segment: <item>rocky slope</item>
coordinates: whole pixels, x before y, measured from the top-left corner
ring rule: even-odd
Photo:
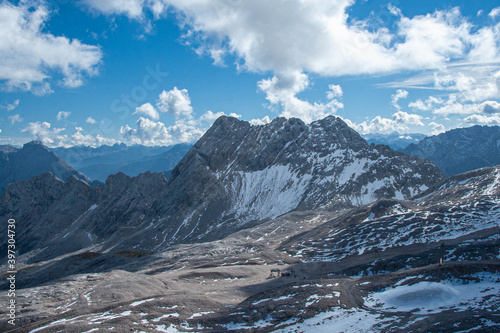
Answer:
[[[14,332],[96,331],[101,330],[121,332],[131,329],[149,332],[379,332],[497,332],[499,328],[500,242],[498,226],[500,222],[500,167],[477,170],[444,180],[418,196],[407,200],[385,199],[364,206],[338,211],[319,209],[295,211],[212,242],[176,245],[157,253],[123,252],[100,252],[96,246],[54,260],[25,267],[18,275],[18,281],[32,281],[32,285],[18,291],[19,304],[23,310],[19,316],[19,326]],[[56,281],[48,279],[43,285],[33,283],[43,277],[60,278]],[[119,266],[105,266],[110,261],[119,261]],[[0,329],[12,328],[0,321]],[[0,315],[5,317],[6,309],[0,309]],[[444,265],[437,265],[442,257]]]
[[[171,207],[180,200],[188,210],[179,213],[181,219],[175,220],[177,212],[168,213],[173,223],[180,227],[172,229],[170,238],[205,239],[205,234],[233,231],[256,222],[275,217],[295,209],[303,210],[324,207],[337,209],[362,205],[383,198],[407,198],[425,190],[445,177],[432,163],[395,152],[384,146],[370,146],[354,131],[338,118],[330,117],[306,125],[301,120],[278,118],[266,126],[253,126],[233,118],[222,117],[216,121],[209,131],[202,137],[173,171],[168,191],[179,196],[166,196],[161,199],[162,206]]]
[[[48,239],[44,255],[51,258],[67,246],[72,248],[83,231],[92,244],[101,244],[103,249],[160,251],[174,244],[204,241],[219,239],[241,229],[250,227],[294,210],[326,209],[339,210],[363,205],[384,198],[406,199],[429,188],[445,177],[431,162],[395,152],[386,146],[369,145],[339,118],[331,117],[307,125],[300,120],[279,118],[265,126],[254,126],[234,118],[220,117],[173,170],[168,183],[163,174],[147,173],[132,178],[122,174],[110,176],[101,190],[85,189],[93,194],[84,198],[86,208],[93,207],[90,211],[79,212],[78,216],[68,216],[58,232]],[[33,219],[31,212],[20,208],[28,205],[21,200],[13,203],[9,198],[21,189],[7,188],[0,210],[7,213],[16,208],[18,219]],[[54,210],[63,209],[69,203],[63,201],[54,204]],[[46,228],[40,221],[37,228]],[[35,185],[28,183],[19,187]],[[52,178],[53,186],[58,182]]]
[[[412,144],[402,151],[406,154],[432,160],[447,176],[450,176],[480,168],[494,166],[500,164],[500,126],[474,126],[469,128],[456,129],[434,136],[425,138],[417,144]]]
[[[39,141],[33,141],[25,144],[21,149],[9,146],[3,146],[0,150],[0,192],[9,184],[22,180],[26,180],[34,176],[40,175],[45,172],[50,172],[59,178],[65,180],[72,175],[85,181],[90,182],[89,178],[80,172],[74,169],[67,163],[52,152]]]

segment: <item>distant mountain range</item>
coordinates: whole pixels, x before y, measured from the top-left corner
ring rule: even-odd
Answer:
[[[159,146],[151,147],[139,145],[127,146],[124,143],[111,146],[104,145],[96,148],[81,146],[53,148],[52,151],[65,160],[75,168],[79,170],[93,180],[104,182],[109,175],[122,172],[130,176],[136,176],[141,173],[148,171],[155,172],[164,172],[172,170],[192,146],[188,144],[179,144],[172,146]]]
[[[451,176],[468,171],[484,167],[494,166],[500,164],[500,127],[496,126],[472,126],[474,127],[456,129],[434,136],[428,137],[416,144],[409,145],[403,152],[409,155],[416,156],[432,160],[447,176]]]
[[[90,179],[82,173],[76,170],[62,159],[52,152],[39,141],[33,141],[25,144],[21,149],[6,145],[0,146],[0,190],[10,183],[13,183],[22,180],[26,180],[32,177],[37,176],[45,172],[50,172],[57,177],[64,181],[69,177],[73,175],[80,179],[90,183]]]
[[[401,151],[409,145],[412,144],[416,144],[428,136],[424,134],[418,133],[402,134],[395,132],[390,134],[365,134],[361,136],[370,144],[373,143],[377,145],[381,144],[386,145],[390,147],[394,150]]]

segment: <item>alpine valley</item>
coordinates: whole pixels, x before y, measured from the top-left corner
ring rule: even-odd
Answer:
[[[369,144],[339,118],[332,116],[307,124],[296,118],[277,118],[268,124],[258,126],[223,115],[185,155],[186,145],[156,152],[165,160],[184,156],[171,172],[145,172],[133,177],[120,172],[107,177],[103,186],[89,186],[89,179],[36,142],[20,150],[3,149],[5,161],[28,149],[53,156],[55,163],[66,168],[24,177],[6,186],[0,202],[0,218],[16,220],[17,272],[16,276],[17,328],[0,321],[0,330],[16,332],[400,332],[499,332],[500,324],[500,166],[481,168],[447,177],[432,161],[398,152],[384,145]],[[0,284],[2,299],[7,299],[9,284],[5,275]],[[155,170],[170,170],[155,158]],[[429,137],[412,148],[429,146]],[[1,249],[7,249],[7,238],[0,238]],[[8,309],[1,308],[1,318],[8,318]]]

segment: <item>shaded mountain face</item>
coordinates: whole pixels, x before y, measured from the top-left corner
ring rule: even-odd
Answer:
[[[205,241],[219,239],[235,231],[255,225],[291,211],[324,208],[336,210],[363,205],[384,198],[406,199],[424,191],[445,177],[430,161],[398,153],[385,146],[370,145],[338,118],[330,117],[307,125],[300,120],[279,118],[265,126],[254,126],[234,118],[220,117],[173,170],[170,180],[166,180],[163,173],[146,173],[132,178],[121,173],[109,177],[103,189],[95,189],[85,202],[86,210],[78,216],[68,217],[62,230],[52,237],[46,251],[55,246],[60,249],[74,244],[73,239],[83,231],[94,245],[102,243],[104,249],[135,249],[159,251],[173,244]],[[2,205],[10,207],[5,212],[15,209],[24,203],[11,203],[8,197],[14,188],[7,188],[7,196]],[[31,215],[19,209],[19,218]]]
[[[426,135],[418,133],[402,134],[395,132],[390,134],[366,134],[361,136],[370,144],[373,143],[377,145],[386,145],[390,147],[394,150],[402,151],[411,144],[416,144],[425,138],[426,138]]]
[[[71,225],[75,231],[64,247],[59,248],[58,255],[92,244],[83,230],[77,230],[78,225],[72,224],[83,214],[91,210],[92,203],[97,201],[99,192],[83,181],[72,175],[64,182],[50,173],[47,172],[29,179],[21,181],[8,185],[2,195],[0,207],[0,215],[6,219],[12,218],[16,220],[16,243],[22,254],[37,249],[43,249],[55,235],[59,234]],[[0,240],[0,248],[6,248],[7,239]],[[51,244],[53,249],[57,249],[57,242]],[[68,235],[62,238],[66,239]]]
[[[89,178],[73,168],[67,163],[51,151],[39,141],[33,141],[26,144],[20,149],[8,146],[4,146],[0,151],[0,191],[7,185],[22,180],[26,180],[34,176],[40,175],[45,172],[50,172],[59,178],[64,180],[73,175],[80,179],[89,182]]]
[[[112,146],[102,146],[95,148],[90,147],[78,146],[67,148],[58,148],[52,149],[53,151],[67,161],[74,167],[81,171],[93,180],[96,180],[104,182],[109,175],[122,172],[130,176],[136,176],[141,173],[148,171],[155,172],[163,172],[172,170],[193,145],[181,144],[165,147],[151,147],[139,145],[129,146],[122,144],[116,144]]]
[[[484,167],[494,166],[500,164],[500,127],[496,126],[489,127],[485,126],[473,126],[475,127],[456,129],[434,136],[425,138],[417,144],[413,144],[407,147],[403,152],[409,155],[430,159],[448,176],[450,176]]]

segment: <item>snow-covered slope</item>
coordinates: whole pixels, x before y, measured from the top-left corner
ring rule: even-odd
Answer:
[[[378,202],[364,208],[351,210],[332,220],[286,243],[284,247],[289,253],[305,262],[316,261],[336,261],[365,254],[377,258],[386,256],[403,255],[408,256],[406,263],[411,267],[413,261],[420,261],[420,257],[411,257],[415,252],[436,251],[441,245],[449,258],[475,259],[474,249],[470,248],[470,240],[484,239],[486,242],[497,237],[500,226],[500,167],[482,169],[449,178],[411,201],[386,200]]]

